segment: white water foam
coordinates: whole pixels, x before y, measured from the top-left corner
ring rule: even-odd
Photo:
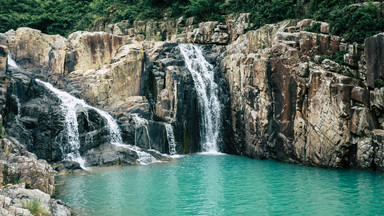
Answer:
[[[218,145],[217,143],[220,135],[221,115],[221,106],[218,95],[218,87],[214,80],[214,66],[207,62],[202,53],[202,50],[198,46],[191,44],[180,44],[179,47],[184,58],[186,65],[192,76],[197,94],[202,114],[202,120],[200,129],[202,150],[203,152],[218,153]]]
[[[141,117],[136,113],[132,113],[131,116],[135,123],[135,146],[137,146],[137,130],[142,127],[144,128],[144,132],[146,135],[148,141],[149,147],[150,150],[151,148],[151,141],[149,133],[148,125],[149,123],[147,119]]]
[[[142,164],[152,163],[157,161],[153,156],[148,153],[141,150],[140,148],[124,144],[122,140],[121,132],[117,123],[113,117],[109,113],[89,105],[83,100],[76,98],[68,93],[60,90],[54,87],[49,83],[44,82],[36,78],[36,82],[41,84],[54,93],[61,101],[61,108],[64,114],[65,118],[65,122],[68,138],[69,148],[63,149],[63,151],[66,155],[65,156],[65,160],[75,161],[78,162],[83,169],[87,169],[85,165],[85,161],[81,156],[79,151],[80,147],[80,141],[79,137],[77,117],[76,113],[79,111],[82,111],[87,114],[87,110],[94,110],[99,114],[106,120],[108,129],[110,134],[110,140],[111,144],[122,147],[130,149],[136,151],[139,157],[138,161]]]
[[[174,134],[173,128],[171,124],[166,123],[164,124],[166,129],[167,138],[169,149],[169,154],[172,155],[176,155],[177,151],[176,153],[176,144]]]
[[[8,53],[8,62],[7,60],[8,66],[10,66],[15,68],[19,68],[19,67],[15,61],[13,59],[9,51]]]

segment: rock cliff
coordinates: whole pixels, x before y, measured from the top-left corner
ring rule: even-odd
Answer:
[[[94,32],[75,32],[67,38],[45,35],[33,29],[23,28],[1,34],[2,44],[8,46],[11,54],[20,66],[29,70],[30,74],[18,73],[16,69],[7,69],[11,72],[3,81],[6,92],[5,112],[6,126],[10,135],[16,138],[39,157],[54,163],[62,159],[57,139],[62,127],[58,100],[46,93],[33,82],[34,78],[44,79],[97,107],[106,110],[117,119],[125,143],[169,154],[170,145],[165,124],[171,124],[174,129],[177,153],[183,154],[201,151],[200,139],[201,111],[192,77],[186,66],[177,44],[182,43],[196,43],[203,47],[204,57],[215,66],[215,80],[220,88],[223,122],[222,130],[224,134],[220,149],[228,153],[264,159],[274,159],[288,162],[335,168],[346,167],[384,169],[382,137],[384,133],[383,103],[383,33],[366,39],[365,44],[346,44],[343,38],[329,34],[329,24],[320,22],[319,33],[303,31],[309,26],[316,24],[314,20],[292,20],[266,25],[253,31],[248,14],[229,15],[224,22],[210,22],[196,23],[194,18],[163,21],[134,22],[132,26],[123,21],[115,24],[97,23],[91,28]],[[104,123],[92,111],[88,119],[79,112],[81,141],[80,154],[87,155],[92,148],[94,152],[88,158],[99,155],[104,155],[91,163],[99,166],[105,158],[104,151],[111,151],[110,146],[105,146],[106,140]],[[114,163],[123,158],[135,156],[125,152]],[[47,124],[38,124],[45,119],[57,119]],[[1,63],[0,70],[5,73],[7,66]],[[3,57],[7,51],[5,46],[0,53]]]

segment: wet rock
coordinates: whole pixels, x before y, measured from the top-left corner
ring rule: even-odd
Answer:
[[[384,144],[383,146],[384,140],[384,130],[377,130],[377,129],[372,131],[372,135],[373,139],[375,155],[374,156],[374,163],[377,169],[383,171],[384,171]]]
[[[126,165],[139,164],[137,160],[139,157],[136,152],[128,148],[118,146],[111,144],[104,144],[102,145],[101,145],[96,148],[87,151],[84,157],[86,161],[86,166],[105,166],[122,165]]]

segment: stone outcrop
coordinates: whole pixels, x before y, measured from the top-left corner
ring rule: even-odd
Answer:
[[[127,35],[138,41],[175,41],[185,43],[212,44],[227,44],[235,40],[240,35],[244,34],[251,26],[249,13],[243,13],[239,14],[231,14],[226,17],[225,23],[223,23],[216,21],[196,23],[196,18],[192,17],[186,19],[182,17],[163,21],[135,21],[131,24],[126,21],[122,21],[118,23],[108,24],[108,20],[95,22],[94,25],[89,28],[90,31],[103,31],[117,35]]]
[[[54,175],[52,167],[44,160],[38,160],[35,155],[27,151],[26,147],[20,144],[16,140],[7,137],[0,140],[1,153],[0,154],[0,163],[1,177],[0,182],[2,187],[3,186],[9,183],[16,183],[21,182],[25,183],[28,188],[38,189],[46,193],[50,194],[54,194]]]
[[[365,55],[367,59],[366,66],[367,64],[367,82],[370,87],[373,88],[375,87],[375,82],[383,83],[384,75],[384,33],[382,33],[377,35],[367,38],[365,42]]]
[[[245,34],[247,31],[251,26],[250,13],[243,13],[239,14],[231,14],[226,17],[226,24],[228,28],[228,32],[230,39],[231,42],[235,41],[239,36]]]
[[[371,76],[380,74],[379,56],[381,52],[380,35],[367,39],[365,47],[365,56],[359,44],[345,44],[340,37],[302,31],[314,22],[313,20],[303,20],[296,24],[292,22],[286,24],[268,25],[240,36],[224,52],[221,64],[229,84],[232,104],[231,130],[233,134],[231,142],[237,144],[227,145],[227,152],[259,158],[270,158],[290,162],[326,167],[350,167],[383,169],[381,162],[381,124],[382,100],[381,89],[370,90],[365,82]],[[321,56],[337,56],[344,55],[342,65]],[[326,25],[321,23],[322,28]]]
[[[36,203],[36,207],[37,205],[42,212],[39,213],[45,213],[45,215],[60,216],[68,216],[72,215],[69,207],[59,200],[50,199],[52,198],[48,194],[44,193],[37,189],[31,190],[25,188],[26,184],[21,184],[17,185],[8,185],[7,188],[0,189],[0,215],[7,215],[16,216],[20,215],[27,216],[32,216],[31,212],[27,209],[28,205],[32,205],[32,203]]]
[[[6,75],[6,73],[8,65],[8,47],[3,45],[0,45],[0,107],[4,107],[6,100],[6,91],[9,80]],[[4,131],[0,130],[0,134],[3,134],[3,132]],[[2,127],[1,125],[0,129]]]
[[[109,62],[103,68],[97,69],[79,70],[71,72],[68,77],[72,80],[77,89],[82,90],[81,97],[86,99],[93,104],[99,104],[105,106],[111,105],[118,102],[119,103],[129,102],[131,96],[139,96],[143,94],[145,87],[142,83],[144,78],[142,73],[144,61],[144,53],[142,45],[137,43],[122,46],[116,50],[113,56],[111,56]],[[81,67],[85,67],[83,61],[78,60]],[[88,64],[93,65],[93,66],[87,66],[92,68],[96,63],[89,62]]]
[[[38,202],[38,204],[47,214],[55,216],[67,216],[71,215],[69,208],[62,201],[52,199],[50,195],[54,195],[54,172],[52,167],[44,160],[38,160],[35,155],[27,151],[26,147],[10,137],[5,137],[0,140],[0,215],[32,215],[27,208],[28,203]]]
[[[21,66],[31,68],[34,66],[38,66],[45,67],[54,72],[60,74],[64,73],[64,66],[66,54],[67,43],[67,39],[61,36],[57,35],[48,35],[44,34],[37,30],[29,28],[20,28],[15,31],[12,30],[6,33],[7,37],[7,42],[13,57]]]
[[[126,36],[118,36],[110,34],[103,32],[83,32],[79,31],[69,35],[68,39],[70,51],[66,53],[65,69],[64,69],[67,74],[73,71],[80,70],[85,71],[91,69],[97,69],[111,63],[112,58],[118,48],[127,43],[131,42],[130,38]]]

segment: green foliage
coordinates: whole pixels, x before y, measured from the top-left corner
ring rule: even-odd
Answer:
[[[323,60],[328,59],[329,59],[341,65],[343,64],[344,60],[344,55],[347,53],[344,51],[340,51],[335,54],[329,55],[325,55],[321,56],[318,63],[322,63]]]
[[[383,12],[375,5],[371,3],[360,6],[349,6],[359,1],[353,0],[233,0],[229,1],[223,0],[80,0],[2,0],[0,10],[0,33],[20,27],[30,27],[40,29],[43,33],[66,35],[78,30],[84,30],[93,24],[114,23],[124,20],[128,21],[127,28],[136,20],[159,20],[165,18],[177,18],[181,16],[188,17],[194,16],[199,21],[215,20],[223,21],[226,14],[247,12],[251,14],[252,29],[258,28],[266,24],[278,22],[287,19],[294,19],[311,18],[316,20],[329,22],[331,26],[331,33],[345,37],[348,42],[363,42],[365,38],[384,31],[384,23]],[[320,28],[319,23],[315,23],[306,30],[319,33]]]
[[[190,17],[194,16],[199,20],[197,21],[214,20],[224,21],[224,19],[219,9],[220,7],[224,2],[224,0],[218,0],[220,1],[214,0],[189,0],[189,4],[184,7],[185,11],[185,15],[186,17]]]
[[[352,77],[350,78],[355,78],[355,76],[349,71],[348,70],[345,74],[345,76]]]
[[[380,88],[384,87],[384,81],[381,79],[376,79],[374,83],[375,88]]]
[[[311,25],[306,27],[305,30],[306,31],[317,33],[322,33],[320,32],[321,24],[320,22],[316,22],[312,24]]]
[[[32,215],[37,216],[49,216],[51,215],[41,204],[39,199],[33,199],[32,201],[28,201],[24,203],[22,203],[22,208],[27,209],[29,210]]]
[[[89,15],[89,4],[93,0],[85,0],[81,1],[73,0],[59,0],[55,1],[51,0],[3,0],[0,9],[0,32],[4,32],[10,29],[15,29],[19,27],[29,27],[38,29],[46,33],[66,35],[71,32],[84,29],[94,18]]]
[[[247,12],[251,12],[251,20],[254,25],[253,28],[256,29],[266,24],[278,22],[287,19],[292,19],[297,17],[296,15],[301,8],[298,6],[296,6],[296,1],[292,0],[232,0],[231,4],[227,10],[227,14],[232,13]]]
[[[384,19],[379,8],[370,2],[369,4],[358,7],[353,7],[347,6],[342,9],[334,11],[329,17],[331,26],[331,33],[337,35],[344,37],[349,42],[356,42],[363,43],[365,38],[376,34],[380,32],[384,31]]]

